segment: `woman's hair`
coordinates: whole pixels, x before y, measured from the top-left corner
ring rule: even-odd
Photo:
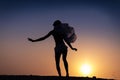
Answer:
[[[53,26],[58,26],[62,24],[60,20],[56,20],[53,24]]]

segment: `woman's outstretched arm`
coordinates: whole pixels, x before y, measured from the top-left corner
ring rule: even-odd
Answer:
[[[44,40],[49,37],[52,33],[54,31],[50,31],[48,34],[43,37],[39,38],[34,40],[35,39],[28,38],[28,40],[32,42],[36,42]]]

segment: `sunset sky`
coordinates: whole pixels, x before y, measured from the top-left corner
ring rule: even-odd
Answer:
[[[56,66],[55,68],[54,50],[55,44],[52,36],[51,36],[47,39],[41,42],[32,43],[27,40],[28,37],[35,39],[39,38],[45,35],[51,30],[54,29],[52,25],[54,21],[59,19],[60,20],[64,23],[68,23],[75,28],[75,31],[77,35],[77,39],[75,43],[72,43],[73,47],[75,47],[79,50],[77,52],[73,51],[69,48],[68,49],[68,55],[67,59],[69,64],[69,68],[70,76],[87,76],[91,77],[94,76],[102,78],[109,78],[120,79],[120,1],[118,0],[0,0],[0,75],[32,75],[44,75],[46,76],[57,75]],[[86,75],[84,75],[81,71],[81,66],[83,65],[86,64],[90,66],[91,70],[90,74]],[[65,76],[65,72],[62,60],[61,58],[61,67],[62,75]]]

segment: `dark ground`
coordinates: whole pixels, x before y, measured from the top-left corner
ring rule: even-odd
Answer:
[[[28,75],[0,75],[0,80],[115,80],[113,79],[107,79],[92,77],[93,78],[87,77],[70,77],[72,76],[68,77],[64,77],[52,76],[42,76]]]

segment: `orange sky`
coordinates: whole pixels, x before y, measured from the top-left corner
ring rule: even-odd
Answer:
[[[45,75],[57,75],[56,68],[55,69],[54,50],[54,42],[52,38],[52,37],[42,42],[34,43],[28,42],[25,36],[23,40],[16,40],[16,42],[11,41],[7,41],[2,47],[3,49],[1,54],[0,63],[1,63],[0,68],[1,71],[0,74],[21,74]],[[70,75],[73,76],[85,76],[80,73],[80,68],[82,64],[87,63],[91,65],[92,69],[92,71],[90,75],[87,76],[93,76],[109,78],[116,78],[120,77],[118,75],[120,70],[119,68],[120,64],[118,64],[119,60],[120,54],[116,55],[118,52],[119,54],[119,46],[117,46],[117,43],[114,43],[113,40],[108,41],[108,37],[107,39],[104,38],[100,39],[96,37],[96,39],[90,38],[86,36],[86,38],[81,37],[78,35],[79,36],[77,41],[73,44],[73,46],[78,48],[78,51],[76,52],[72,51],[69,47],[68,57],[67,57],[69,64]],[[62,71],[63,75],[65,75],[64,66],[63,68],[63,63],[61,62]],[[88,40],[89,38],[89,42]]]

